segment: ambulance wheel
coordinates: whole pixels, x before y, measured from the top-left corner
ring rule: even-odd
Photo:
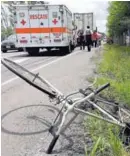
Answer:
[[[3,53],[6,53],[8,51],[6,50],[2,50]]]
[[[50,52],[51,50],[51,48],[47,48],[47,51]]]
[[[66,47],[64,47],[64,53],[66,54],[70,54],[72,51],[71,45],[70,45]]]
[[[74,45],[71,45],[71,49],[72,51],[76,48],[75,47]]]
[[[30,56],[38,56],[39,54],[39,48],[26,48],[26,50]]]
[[[23,48],[18,48],[19,53],[20,52],[23,51]]]

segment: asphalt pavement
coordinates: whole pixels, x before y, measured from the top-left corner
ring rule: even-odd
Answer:
[[[2,119],[1,122],[2,127],[1,140],[2,145],[1,148],[2,149],[1,156],[46,156],[46,150],[52,138],[52,136],[48,134],[47,130],[51,121],[52,121],[57,113],[60,106],[56,107],[49,102],[48,97],[44,94],[31,86],[11,72],[2,65],[1,66],[1,99],[2,97],[1,106]],[[88,84],[87,78],[92,75],[95,65],[92,59],[99,51],[98,48],[93,48],[91,52],[89,52],[86,50],[82,51],[77,48],[70,54],[66,55],[59,54],[57,51],[48,52],[44,52],[40,54],[40,56],[35,57],[31,57],[25,52],[17,52],[11,51],[7,53],[3,53],[1,57],[7,58],[21,65],[29,70],[39,74],[50,82],[57,88],[66,95],[80,88],[85,88]],[[83,118],[79,116],[77,119],[59,139],[52,154],[56,156],[75,156],[84,155],[84,137],[82,124]],[[49,120],[48,125],[44,125],[44,120]]]

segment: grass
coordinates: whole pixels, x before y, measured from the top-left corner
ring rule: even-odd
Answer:
[[[98,65],[97,72],[98,70],[98,78],[96,86],[99,86],[108,82],[110,82],[111,86],[110,88],[103,91],[104,96],[108,98],[115,99],[116,101],[124,103],[129,105],[130,107],[130,47],[121,46],[115,45],[104,45],[104,50],[101,61]],[[88,130],[93,141],[93,146],[90,150],[87,144],[85,148],[86,154],[86,156],[130,156],[130,153],[126,152],[126,151],[122,143],[119,138],[119,131],[120,131],[119,127],[113,125],[90,117],[87,117],[85,120],[84,125],[87,133]]]
[[[88,132],[89,131],[91,137],[93,141],[93,147],[88,149],[87,144],[85,148],[86,154],[86,156],[130,156],[130,153],[126,152],[125,148],[124,148],[122,143],[119,138],[119,127],[117,127],[111,124],[89,117],[87,117],[84,124],[84,125]]]
[[[106,45],[104,48],[103,58],[101,63],[100,63],[98,68],[98,72],[100,75],[98,82],[99,85],[104,83],[109,82],[111,83],[111,88],[107,93],[109,96],[119,101],[122,101],[127,104],[130,105],[130,47],[119,46],[115,45],[117,46]]]

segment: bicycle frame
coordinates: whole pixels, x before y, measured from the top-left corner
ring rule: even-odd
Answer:
[[[73,103],[72,105],[68,104],[68,102],[64,103],[66,104],[62,103],[66,106],[64,107],[67,108],[63,113],[63,115],[61,123],[58,128],[58,130],[56,134],[57,135],[59,135],[64,132],[75,119],[79,114],[89,115],[90,116],[98,119],[103,120],[110,123],[123,127],[125,127],[125,124],[122,123],[116,119],[111,115],[98,106],[94,103],[89,100],[88,99],[94,96],[94,93],[92,93],[86,97],[79,100]],[[109,117],[112,120],[106,119],[104,118],[94,114],[95,113],[91,113],[87,111],[81,110],[83,109],[76,108],[76,105],[80,104],[79,105],[83,102],[85,102],[86,101],[90,103],[101,112]],[[63,127],[65,121],[67,116],[70,112],[74,112],[75,114],[68,122],[64,128]]]
[[[72,101],[76,101],[74,103],[70,105],[67,101],[68,100],[64,100],[64,97],[62,93],[56,88],[46,80],[45,80],[46,82],[52,89],[53,90],[57,93],[57,98],[61,97],[61,102],[62,100],[61,104],[63,105],[64,109],[62,113],[63,113],[62,119],[57,131],[55,134],[55,135],[59,135],[65,131],[76,118],[79,114],[88,115],[95,118],[106,121],[107,122],[118,126],[125,127],[125,124],[120,122],[120,121],[117,120],[117,119],[107,112],[93,102],[89,100],[91,97],[95,96],[95,93],[93,92],[91,93],[87,96],[83,98],[80,98],[72,99]],[[101,112],[110,118],[111,119],[106,119],[100,116],[96,115],[93,113],[91,113],[87,111],[85,111],[79,108],[76,108],[76,106],[80,106],[83,102],[87,102],[86,101],[92,105],[96,108]],[[65,122],[68,114],[70,113],[72,112],[74,113],[73,117],[69,120],[65,126],[64,125]],[[56,126],[54,125],[56,124],[52,125],[52,126]]]

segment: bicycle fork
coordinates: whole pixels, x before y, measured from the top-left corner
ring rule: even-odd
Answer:
[[[64,111],[62,119],[57,131],[54,135],[52,142],[51,142],[47,151],[47,154],[50,154],[52,151],[59,137],[70,125],[76,118],[79,114],[80,113],[74,113],[73,117],[70,119],[64,127],[63,126],[66,118],[70,111],[71,112],[72,111],[74,106],[72,105],[67,104],[64,106],[67,106],[67,109],[65,110]]]

